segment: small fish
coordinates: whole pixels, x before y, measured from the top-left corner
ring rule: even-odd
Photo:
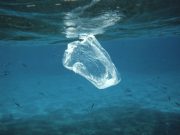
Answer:
[[[132,97],[132,90],[130,88],[126,88],[125,91],[125,95],[131,97]]]
[[[126,96],[130,97],[134,96],[130,93],[127,93]]]
[[[22,62],[22,66],[25,68],[29,67],[26,65],[28,64],[23,63]]]
[[[125,92],[130,93],[132,92],[130,88],[126,88],[125,91]]]
[[[5,70],[3,73],[3,76],[8,76],[9,74],[9,72]]]
[[[13,97],[12,100],[17,107],[21,108],[22,107]]]
[[[162,86],[163,89],[166,90],[167,90],[167,87],[166,86]]]
[[[81,86],[79,86],[75,89],[82,90],[83,90],[83,87]]]
[[[94,103],[93,103],[90,108],[89,111],[90,113],[92,111],[94,107]]]
[[[91,111],[94,107],[94,102],[91,106]]]
[[[45,96],[45,93],[41,92],[39,92],[39,95],[44,96]]]
[[[169,95],[168,97],[168,101],[170,102],[171,101],[171,97]]]
[[[39,81],[38,80],[37,85],[41,85],[41,81]]]
[[[19,103],[15,102],[14,103],[15,105],[20,108],[22,107]]]
[[[175,103],[176,105],[180,107],[180,103],[176,102]]]

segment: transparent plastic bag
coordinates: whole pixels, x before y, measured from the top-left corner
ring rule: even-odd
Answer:
[[[69,43],[67,48],[65,51],[63,60],[63,64],[67,69],[71,70],[80,75],[84,77],[88,80],[95,86],[99,89],[104,89],[111,86],[115,85],[119,83],[121,79],[119,74],[109,55],[106,51],[100,44],[97,40],[94,35],[83,35],[79,38],[83,41],[76,41]]]

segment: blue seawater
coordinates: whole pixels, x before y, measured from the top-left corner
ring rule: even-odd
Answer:
[[[179,0],[83,0],[0,0],[0,135],[180,135],[180,4]],[[67,48],[67,44],[77,41],[82,34],[93,34],[101,45],[109,55],[121,78],[121,82],[105,89],[98,89],[87,80],[81,76],[66,69],[63,65],[64,52]]]

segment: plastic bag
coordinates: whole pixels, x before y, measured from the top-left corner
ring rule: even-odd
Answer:
[[[117,70],[111,59],[109,55],[106,51],[100,44],[97,40],[94,35],[83,35],[79,38],[83,41],[76,41],[69,43],[67,48],[65,51],[63,60],[63,64],[67,69],[71,70],[80,75],[84,77],[88,80],[95,86],[99,89],[104,89],[111,86],[118,84],[121,80]]]

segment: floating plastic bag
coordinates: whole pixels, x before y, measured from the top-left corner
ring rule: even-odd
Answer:
[[[83,41],[76,41],[69,43],[67,48],[65,51],[63,61],[63,65],[68,69],[72,70],[76,73],[84,77],[91,82],[95,86],[100,89],[104,89],[111,86],[118,84],[121,80],[116,69],[116,68],[107,52],[106,51],[100,44],[97,40],[94,35],[84,35],[79,38]]]

